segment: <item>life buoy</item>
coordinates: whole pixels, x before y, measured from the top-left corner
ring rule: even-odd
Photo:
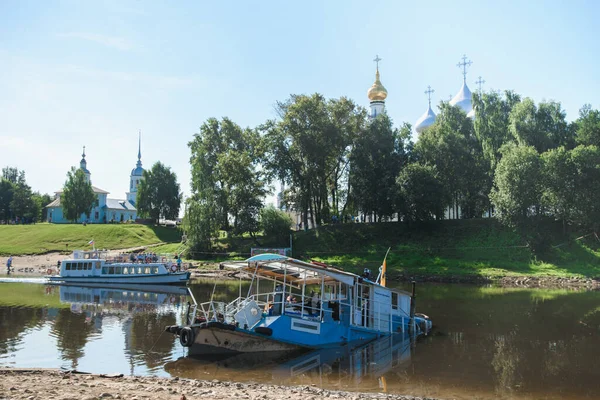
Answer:
[[[176,272],[177,271],[177,267],[174,265],[171,266],[171,271],[174,272]]]
[[[179,336],[181,345],[184,347],[191,347],[194,342],[195,338],[195,334],[193,330],[189,327],[185,327],[181,329]]]

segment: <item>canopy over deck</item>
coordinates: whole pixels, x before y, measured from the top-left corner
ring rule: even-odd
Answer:
[[[243,261],[229,261],[220,264],[227,269],[235,269],[259,276],[283,281],[285,276],[286,282],[297,285],[306,284],[313,284],[320,283],[323,276],[325,282],[338,281],[348,285],[353,286],[358,276],[354,274],[347,272],[322,264],[309,263],[285,256],[274,254],[260,254]]]

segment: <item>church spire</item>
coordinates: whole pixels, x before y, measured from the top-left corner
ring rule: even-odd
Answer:
[[[136,166],[137,168],[141,168],[142,167],[141,156],[141,130],[139,130],[139,135],[138,152],[138,160]]]

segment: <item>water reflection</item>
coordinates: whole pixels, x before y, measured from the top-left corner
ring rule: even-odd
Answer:
[[[387,391],[387,381],[389,373],[397,374],[410,365],[411,341],[409,336],[385,337],[361,347],[342,347],[296,353],[252,353],[195,358],[185,357],[165,365],[165,370],[172,375],[196,379],[204,379],[208,376],[237,381],[255,381],[289,385],[314,384],[323,387],[344,390],[377,391]]]
[[[387,344],[385,340],[357,349],[346,348],[300,354],[260,354],[201,360],[185,358],[186,352],[174,337],[163,332],[163,326],[181,323],[189,300],[182,288],[156,287],[84,288],[10,282],[0,284],[0,366],[29,367],[62,367],[102,373],[128,373],[297,384],[314,384],[328,388],[367,391],[384,391],[442,398],[595,399],[600,395],[600,292],[559,290],[519,289],[449,285],[419,285],[417,307],[432,317],[436,332],[413,345],[402,340]],[[224,301],[231,300],[248,291],[247,283],[223,282],[206,281],[192,283],[191,288],[199,302],[214,296]]]

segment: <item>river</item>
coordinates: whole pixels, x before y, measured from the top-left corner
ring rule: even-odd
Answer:
[[[417,286],[417,310],[430,316],[434,324],[434,333],[413,343],[407,338],[387,338],[357,349],[344,349],[272,356],[268,354],[202,360],[185,358],[186,351],[173,336],[163,332],[165,326],[180,323],[189,299],[183,290],[167,288],[151,292],[127,288],[118,290],[49,286],[31,281],[19,282],[4,279],[0,284],[0,367],[29,367],[62,368],[99,373],[114,373],[260,382],[272,384],[314,384],[323,388],[367,392],[383,392],[442,398],[473,399],[563,399],[600,398],[600,292],[553,289],[500,288],[449,284],[421,284]],[[237,298],[240,289],[237,281],[217,282],[215,298],[225,300]],[[189,286],[199,301],[206,301],[213,293],[214,281],[196,281]]]

